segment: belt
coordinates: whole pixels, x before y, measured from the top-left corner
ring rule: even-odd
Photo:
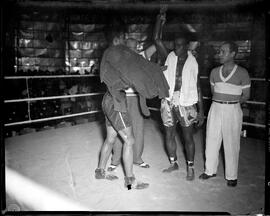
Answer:
[[[222,104],[236,104],[240,102],[236,101],[219,101],[213,100],[213,102],[214,102]]]

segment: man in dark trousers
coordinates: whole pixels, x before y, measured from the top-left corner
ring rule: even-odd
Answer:
[[[133,163],[138,166],[142,168],[149,168],[150,166],[149,164],[144,162],[142,158],[144,147],[144,117],[140,109],[138,93],[132,88],[125,89],[125,91],[127,98],[127,104],[129,112],[131,116],[134,137],[135,139],[135,143],[133,147]],[[155,45],[151,45],[144,50],[139,52],[138,49],[138,41],[133,38],[129,38],[125,41],[128,48],[141,55],[146,59],[150,60],[151,57],[156,51]],[[114,171],[121,162],[122,143],[118,138],[113,147],[113,152],[110,166],[108,167],[108,171]]]
[[[125,176],[125,184],[128,188],[143,189],[149,187],[148,183],[137,182],[133,172],[133,152],[134,138],[130,115],[127,108],[127,102],[124,90],[133,87],[138,93],[140,107],[144,115],[149,116],[150,113],[146,105],[146,98],[152,98],[158,96],[161,98],[167,97],[169,87],[160,67],[158,65],[151,63],[124,45],[124,32],[117,29],[115,29],[106,34],[110,37],[111,46],[104,52],[102,59],[100,69],[100,74],[101,82],[105,83],[107,87],[107,91],[103,97],[102,108],[105,115],[107,136],[102,146],[99,160],[98,167],[95,171],[95,175],[96,179],[106,179],[113,180],[119,177],[112,175],[106,175],[105,168],[118,133],[124,141],[123,148],[123,157]]]

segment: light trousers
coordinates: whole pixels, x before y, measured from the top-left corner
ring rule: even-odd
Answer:
[[[205,173],[209,175],[216,174],[218,166],[219,160],[219,153],[222,141],[223,141],[224,152],[225,160],[225,178],[228,180],[233,180],[237,179],[238,170],[238,166],[240,147],[240,138],[242,123],[243,114],[239,103],[235,104],[223,104],[212,102],[209,112],[207,121],[206,142],[206,147],[205,154],[206,158],[205,167]]]

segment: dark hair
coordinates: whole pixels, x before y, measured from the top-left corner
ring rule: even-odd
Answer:
[[[174,35],[174,40],[179,39],[184,39],[187,45],[190,41],[198,41],[198,39],[195,33],[191,32],[183,31],[181,32],[176,32],[172,35]]]
[[[178,39],[182,39],[186,42],[184,43],[187,44],[189,43],[189,38],[187,34],[185,33],[174,33],[174,41],[176,41]]]
[[[112,43],[114,38],[116,37],[120,37],[121,35],[125,33],[124,28],[120,27],[116,26],[118,27],[116,27],[111,26],[107,28],[105,33],[106,39],[108,43]]]
[[[238,52],[238,46],[235,42],[231,41],[226,41],[222,43],[224,44],[222,45],[227,44],[228,44],[230,49],[230,52],[235,52],[235,56]]]

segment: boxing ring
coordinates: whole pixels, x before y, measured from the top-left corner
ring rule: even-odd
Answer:
[[[116,181],[98,180],[94,179],[94,171],[97,166],[100,149],[105,137],[105,126],[102,120],[58,128],[53,127],[43,131],[39,131],[17,136],[5,138],[6,162],[6,187],[7,193],[6,198],[7,210],[14,211],[18,210],[51,211],[137,211],[184,211],[244,213],[261,212],[264,205],[264,176],[265,158],[263,141],[242,137],[239,168],[239,185],[233,189],[227,187],[224,177],[224,168],[221,155],[217,178],[202,182],[198,178],[199,174],[203,172],[204,158],[203,128],[197,131],[194,137],[196,145],[195,164],[195,179],[192,183],[185,180],[186,170],[183,147],[178,136],[178,156],[180,163],[180,170],[170,174],[163,174],[161,170],[169,165],[164,146],[164,135],[162,125],[159,119],[150,118],[145,120],[145,147],[143,155],[144,160],[152,166],[148,169],[144,169],[134,166],[134,170],[137,178],[150,183],[149,189],[138,191],[127,191],[124,187],[123,167],[119,167],[115,173],[120,179]],[[101,112],[100,109],[83,112],[37,119],[31,119],[31,108],[30,103],[36,101],[95,96],[104,94],[100,92],[90,92],[92,93],[29,98],[29,92],[28,98],[5,100],[4,103],[28,102],[28,120],[4,124],[6,128],[18,125],[30,125],[37,122],[44,122],[52,120],[72,118],[78,116],[85,116]],[[25,79],[28,92],[28,79],[42,78],[66,78],[66,75],[54,75],[56,76],[10,77],[5,79]],[[159,108],[151,107],[152,116],[159,115]],[[244,122],[244,124],[259,127],[265,127],[261,125]],[[204,97],[204,100],[209,100],[209,97]],[[252,100],[247,103],[257,103]],[[256,158],[252,155],[262,155]],[[79,75],[83,77],[93,75]],[[78,75],[67,75],[73,77]],[[250,206],[245,203],[252,203]],[[208,77],[200,77],[204,79]]]
[[[123,166],[118,167],[114,173],[120,178],[116,181],[98,180],[93,176],[98,163],[99,152],[106,135],[104,120],[95,117],[101,115],[100,100],[88,99],[101,97],[105,92],[99,88],[98,61],[106,44],[102,35],[103,17],[107,17],[105,13],[100,16],[93,16],[93,23],[89,25],[89,17],[92,17],[92,9],[100,10],[111,8],[118,13],[130,9],[150,11],[159,10],[161,4],[101,4],[93,5],[82,1],[79,6],[77,2],[57,3],[36,2],[30,1],[27,5],[34,8],[53,6],[65,12],[56,15],[50,22],[38,13],[20,12],[18,17],[3,11],[5,19],[1,18],[9,27],[16,40],[4,46],[6,52],[13,47],[15,52],[6,56],[16,58],[13,63],[2,62],[5,67],[11,64],[15,68],[4,67],[6,90],[4,98],[4,106],[23,109],[22,118],[18,114],[10,115],[15,119],[9,119],[7,112],[3,123],[5,134],[4,140],[5,156],[6,209],[4,213],[8,211],[79,211],[102,212],[144,211],[159,212],[224,212],[241,215],[262,213],[265,205],[265,141],[249,138],[249,132],[257,133],[257,129],[268,130],[262,115],[248,115],[257,111],[261,113],[267,104],[261,95],[266,88],[254,88],[256,94],[246,103],[248,112],[244,113],[243,129],[239,162],[239,176],[237,188],[227,187],[224,177],[224,159],[221,153],[217,177],[203,182],[197,178],[204,171],[205,128],[197,129],[194,138],[196,147],[195,160],[195,181],[186,181],[186,168],[183,145],[181,141],[181,135],[177,136],[177,154],[180,164],[179,170],[169,174],[162,173],[163,169],[168,167],[169,163],[164,146],[164,134],[158,106],[150,107],[152,117],[145,119],[145,144],[143,156],[144,161],[150,164],[150,169],[144,169],[134,166],[134,172],[138,179],[149,183],[150,187],[144,190],[126,190],[124,183]],[[255,21],[262,18],[254,18],[252,25],[241,20],[224,18],[226,23],[242,23],[244,34],[237,37],[242,46],[241,60],[254,59],[254,65],[264,69],[264,65],[257,59],[262,59],[260,46],[262,38],[256,38],[263,33]],[[204,17],[189,13],[197,6],[202,12],[211,9],[234,8],[237,4],[231,2],[215,5],[209,2],[196,5],[172,3],[170,10],[187,14],[185,27],[191,28],[190,17],[195,24]],[[55,106],[67,100],[78,101],[84,98],[92,103],[82,112],[63,112]],[[79,82],[84,79],[91,90],[81,93],[55,93],[61,90],[61,80],[72,87],[70,79]],[[147,19],[145,23],[129,33],[138,36],[143,44],[149,39],[146,29],[152,25]],[[251,80],[253,85],[259,87],[269,82],[259,69]],[[57,91],[47,95],[49,83],[53,86],[52,80],[59,81]],[[200,80],[205,81],[204,90],[209,83],[208,69],[206,73],[201,73]],[[56,101],[50,114],[48,107],[41,105],[43,101],[50,102]],[[14,89],[18,83],[18,94],[22,97],[8,98]],[[218,42],[211,39],[207,39],[205,49],[210,45],[215,48]],[[73,13],[73,8],[91,9],[85,13]],[[210,94],[203,94],[207,106],[211,103]],[[17,130],[24,127],[33,129],[25,133]],[[176,21],[167,26],[177,32],[175,28]],[[63,125],[79,118],[84,121]],[[214,55],[201,60],[214,60]],[[15,15],[20,7],[12,7]],[[71,9],[67,14],[64,9],[69,5]],[[228,30],[228,25],[217,26]],[[209,20],[214,15],[206,13]],[[43,79],[48,81],[45,85],[41,85]],[[206,39],[210,34],[205,29]],[[7,43],[11,34],[6,34]],[[23,83],[24,89],[20,89],[20,82]],[[24,9],[25,3],[18,3]],[[241,2],[242,6],[251,5]],[[16,17],[16,21],[8,17]],[[230,14],[225,9],[225,15]],[[255,42],[252,47],[250,41]],[[138,13],[138,18],[143,17]],[[250,49],[255,54],[251,55]],[[37,129],[42,124],[43,128]],[[101,21],[101,25],[95,25]],[[42,91],[47,92],[43,96]],[[62,23],[66,24],[64,29]]]
[[[83,210],[108,212],[115,211],[182,211],[205,212],[228,212],[232,214],[243,214],[261,212],[264,205],[264,168],[265,164],[264,151],[264,145],[262,141],[242,137],[239,167],[239,185],[235,188],[228,188],[224,177],[224,169],[221,155],[217,178],[202,182],[198,177],[203,170],[203,153],[202,130],[198,130],[194,136],[196,145],[195,166],[196,179],[192,182],[185,181],[186,169],[182,145],[178,136],[178,148],[177,152],[180,163],[180,170],[170,174],[162,174],[162,169],[167,167],[169,163],[165,154],[162,129],[159,121],[151,119],[145,119],[145,147],[143,156],[145,161],[151,165],[150,169],[144,169],[134,166],[134,171],[137,178],[150,183],[150,188],[143,190],[133,190],[129,191],[124,188],[123,168],[119,166],[115,172],[119,179],[115,181],[100,180],[94,179],[94,171],[97,166],[99,151],[105,136],[104,123],[99,121],[42,131],[6,138],[5,147],[8,154],[8,159],[6,177],[7,188],[11,193],[7,195],[7,207],[17,204],[20,210]],[[36,196],[29,197],[21,191],[33,187],[36,192]],[[26,179],[20,184],[16,184],[16,177]],[[261,155],[255,158],[254,155]]]

